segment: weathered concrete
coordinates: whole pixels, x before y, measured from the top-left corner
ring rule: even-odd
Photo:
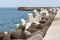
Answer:
[[[36,31],[38,32],[35,32],[32,36],[27,39],[28,40],[43,40],[43,36],[41,35],[44,34],[40,31]]]
[[[15,40],[26,40],[24,39],[12,39]]]
[[[60,40],[60,9],[58,9],[58,12],[55,18],[47,32],[47,33],[44,39],[42,40]]]

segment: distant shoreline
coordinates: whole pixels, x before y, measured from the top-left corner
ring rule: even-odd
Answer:
[[[49,8],[47,9],[52,8],[60,8],[60,7],[18,7],[17,9],[20,11],[32,11],[33,9],[37,9],[39,12],[40,8]]]

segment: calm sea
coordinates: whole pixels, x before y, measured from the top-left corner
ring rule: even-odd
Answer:
[[[20,19],[23,18],[26,20],[27,18],[27,14],[31,12],[29,11],[18,11],[17,8],[0,8],[0,32],[3,31],[4,32],[5,31],[9,32],[10,31],[15,31],[16,27],[16,24],[20,24]]]

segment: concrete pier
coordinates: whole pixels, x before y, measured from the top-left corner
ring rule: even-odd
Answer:
[[[60,9],[58,9],[58,12],[55,18],[47,32],[47,33],[43,40],[60,40]]]

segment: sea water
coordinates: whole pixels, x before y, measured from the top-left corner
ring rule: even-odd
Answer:
[[[0,8],[0,32],[4,32],[7,31],[8,32],[15,31],[16,27],[16,24],[20,24],[20,19],[23,18],[26,20],[27,20],[27,14],[31,12],[32,11],[18,11],[17,8]]]

